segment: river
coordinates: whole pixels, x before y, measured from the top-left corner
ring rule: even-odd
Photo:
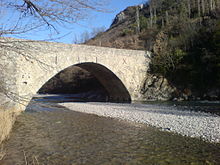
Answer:
[[[57,104],[56,102],[71,101],[74,97],[61,97],[47,96],[46,98],[38,97],[32,100],[25,112],[18,117],[10,137],[4,144],[5,157],[0,162],[1,165],[62,165],[97,165],[101,164],[110,165],[139,165],[170,165],[220,165],[220,144],[205,142],[196,138],[191,138],[182,136],[172,133],[160,131],[159,129],[142,124],[114,119],[100,116],[71,111]],[[162,102],[154,102],[155,105],[161,104],[166,107],[176,106],[183,110],[188,109],[199,111],[208,111],[219,115],[220,109],[219,103],[205,102],[184,103]],[[141,107],[143,104],[139,104]]]

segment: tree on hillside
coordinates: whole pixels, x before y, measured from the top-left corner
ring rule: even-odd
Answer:
[[[74,44],[79,44],[86,43],[86,42],[94,37],[96,37],[98,35],[102,34],[106,29],[104,26],[102,27],[96,27],[92,28],[91,32],[85,31],[78,36],[76,35],[74,36],[73,41]]]
[[[149,21],[152,28],[158,32],[154,36],[153,48],[152,51],[154,55],[151,62],[151,72],[155,74],[161,75],[167,78],[181,89],[188,88],[197,91],[197,95],[203,96],[203,94],[211,89],[219,89],[220,76],[219,37],[220,4],[220,0],[150,0],[146,16]],[[157,15],[156,27],[152,20],[154,7],[156,7]],[[146,29],[145,35],[147,36],[145,40],[149,41],[149,36]],[[154,4],[160,2],[160,6]]]

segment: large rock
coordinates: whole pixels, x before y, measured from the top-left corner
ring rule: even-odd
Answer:
[[[116,15],[115,19],[113,21],[112,25],[110,26],[112,26],[121,22],[124,20],[125,20],[126,17],[124,11],[120,12],[120,13]]]
[[[220,89],[214,88],[213,89],[209,89],[203,96],[203,99],[214,101],[215,100],[219,100],[220,98]]]
[[[169,100],[173,99],[176,89],[170,85],[167,79],[161,76],[157,76],[147,73],[141,90],[141,94],[143,95],[143,99],[146,100]]]

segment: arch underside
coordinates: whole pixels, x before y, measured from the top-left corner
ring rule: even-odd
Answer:
[[[81,71],[83,73],[89,75],[83,76],[87,78],[80,82],[75,83],[79,85],[76,85],[75,89],[65,89],[61,88],[55,91],[59,91],[59,93],[63,93],[78,92],[85,92],[86,90],[90,90],[93,88],[95,88],[102,91],[102,94],[105,93],[105,99],[101,101],[118,102],[131,102],[131,97],[128,91],[123,83],[114,73],[104,66],[100,64],[89,62],[85,62],[87,63],[80,63],[69,67],[60,72],[55,76],[45,83],[39,91],[39,93],[51,93],[49,92],[45,92],[45,86],[49,86],[46,84],[50,83],[50,85],[52,80],[53,82],[53,79],[58,77],[62,79],[63,77],[64,79],[69,76],[66,74],[73,74],[73,72]],[[84,89],[78,89],[80,85]],[[78,73],[77,75],[79,78],[79,75],[83,77],[82,75]],[[88,71],[91,75],[87,74]],[[80,70],[85,70],[85,72],[84,72]],[[81,68],[79,69],[76,68]]]

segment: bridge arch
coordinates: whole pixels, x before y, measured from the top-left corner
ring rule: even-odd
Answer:
[[[77,70],[75,71],[80,70],[76,68],[80,68],[82,70],[84,70],[94,76],[94,77],[97,81],[94,82],[99,84],[96,85],[98,85],[100,84],[106,93],[106,96],[105,101],[112,102],[131,102],[131,97],[128,91],[122,81],[110,70],[105,66],[97,63],[91,62],[85,62],[83,63],[79,63],[68,67],[64,69],[59,72],[54,76],[47,81],[38,91],[39,91],[39,93],[43,90],[45,90],[41,88],[47,88],[47,83],[51,84],[51,81],[53,84],[53,80],[56,76],[57,78],[62,73],[63,74],[62,77],[66,77],[70,76],[66,74],[72,74],[70,73],[74,70]],[[91,84],[86,84],[89,85]]]

